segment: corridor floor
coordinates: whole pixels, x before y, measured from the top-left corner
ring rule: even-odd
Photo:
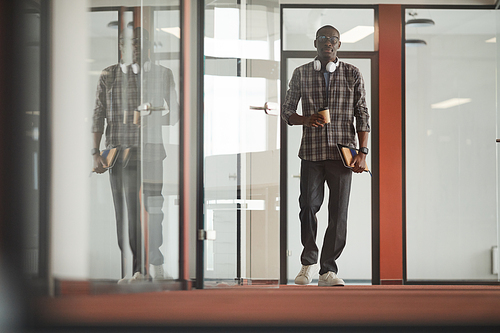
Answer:
[[[237,288],[182,291],[167,291],[147,293],[102,295],[66,296],[39,299],[37,304],[39,321],[45,327],[72,327],[161,328],[174,327],[178,329],[199,328],[235,328],[252,327],[259,331],[271,328],[289,328],[299,329],[328,327],[349,328],[364,332],[371,328],[449,328],[455,333],[457,328],[469,328],[474,332],[489,329],[500,333],[500,286],[352,286],[324,288],[311,285],[307,286],[288,285],[277,288]]]

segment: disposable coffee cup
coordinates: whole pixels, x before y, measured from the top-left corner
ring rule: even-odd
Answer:
[[[134,111],[134,115],[133,122],[135,125],[139,125],[140,123],[140,111]]]
[[[325,123],[330,123],[330,114],[329,109],[323,108],[319,110],[318,113],[324,117],[325,121]]]

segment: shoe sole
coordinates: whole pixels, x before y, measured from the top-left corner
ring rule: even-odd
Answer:
[[[345,286],[345,282],[343,281],[337,281],[336,283],[332,283],[319,281],[318,284],[318,286],[322,286],[326,287],[331,286]]]
[[[295,284],[300,285],[307,285],[311,283],[311,281],[310,281],[306,283],[304,283],[295,281],[294,280]]]

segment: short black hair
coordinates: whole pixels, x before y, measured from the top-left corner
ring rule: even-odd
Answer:
[[[135,38],[144,38],[149,40],[149,32],[148,30],[141,27],[135,27],[133,30],[133,34]]]
[[[322,29],[329,28],[335,30],[338,34],[340,38],[340,33],[338,29],[337,29],[331,25],[325,25],[323,26],[317,30],[316,35],[317,38],[319,33]]]

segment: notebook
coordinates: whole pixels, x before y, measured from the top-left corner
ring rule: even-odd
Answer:
[[[119,152],[119,148],[109,148],[111,149],[106,149],[101,152],[101,155],[105,163],[104,162],[104,167],[107,168],[112,168],[114,165]]]
[[[357,155],[358,153],[358,149],[353,148],[340,144],[337,143],[337,147],[340,153],[344,166],[348,168],[352,169],[351,165],[353,157]],[[371,172],[368,167],[368,166],[366,166],[364,171],[368,172],[371,176]]]

